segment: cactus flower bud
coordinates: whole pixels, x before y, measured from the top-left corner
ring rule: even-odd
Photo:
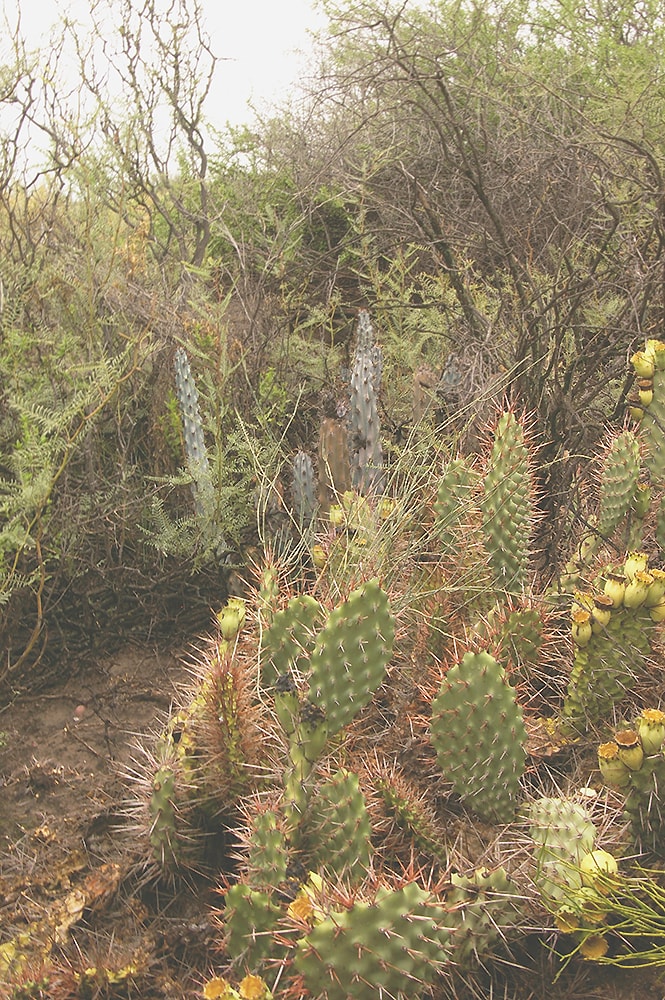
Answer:
[[[613,855],[603,849],[596,849],[584,855],[580,863],[580,871],[583,885],[595,888],[598,891],[603,891],[603,880],[605,883],[607,889],[607,880],[618,875],[618,863]]]
[[[652,354],[648,354],[644,351],[636,351],[630,359],[637,376],[644,378],[652,378],[655,370],[655,362]]]
[[[591,612],[583,608],[577,608],[572,611],[571,618],[571,631],[573,640],[577,646],[581,647],[587,645],[592,636]]]
[[[627,580],[631,580],[637,572],[643,572],[647,571],[648,565],[648,557],[647,553],[639,551],[632,551],[628,553],[625,561],[623,570]]]
[[[639,423],[642,421],[644,414],[644,408],[642,404],[638,393],[630,395],[627,400],[628,410],[629,415],[634,422]]]
[[[630,772],[619,756],[619,749],[616,742],[609,742],[600,745],[598,748],[598,764],[604,782],[608,785],[619,788],[624,788],[629,784],[630,778]]]
[[[240,598],[230,598],[225,606],[216,615],[217,620],[223,639],[229,642],[236,637],[244,623],[246,615],[245,602]]]
[[[328,561],[326,552],[322,545],[317,544],[311,547],[310,554],[315,568],[320,569],[324,569]]]
[[[638,733],[643,750],[648,757],[659,753],[665,740],[665,713],[657,709],[644,709],[636,722]]]
[[[611,612],[614,606],[613,601],[611,597],[603,593],[594,595],[594,606],[592,612],[592,627],[594,632],[600,631],[608,625],[611,617]]]
[[[650,608],[650,617],[655,623],[659,623],[665,621],[665,599],[656,605]]]
[[[654,569],[649,571],[652,578],[652,582],[649,587],[646,599],[644,603],[646,607],[651,608],[657,606],[665,597],[665,571],[658,569]]]
[[[637,732],[633,730],[623,730],[615,734],[615,741],[617,745],[619,758],[630,771],[638,771],[642,766],[644,758],[644,752]]]
[[[665,342],[655,339],[651,339],[646,342],[644,353],[653,361],[655,370],[660,371],[665,370]]]
[[[624,597],[624,606],[633,609],[641,606],[645,603],[650,587],[653,582],[653,578],[650,573],[639,571],[627,582]]]
[[[653,379],[648,379],[639,379],[637,383],[638,394],[641,405],[646,408],[650,406],[653,400]]]
[[[620,608],[623,604],[626,585],[626,579],[623,573],[608,572],[606,576],[606,581],[604,585],[604,593],[608,596],[612,598],[614,608]]]

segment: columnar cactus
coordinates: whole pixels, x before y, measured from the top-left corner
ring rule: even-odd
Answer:
[[[452,781],[456,791],[467,805],[486,819],[507,822],[514,817],[521,776],[524,770],[526,733],[521,709],[516,700],[515,691],[508,682],[503,668],[488,654],[467,652],[459,664],[452,667],[443,679],[439,692],[432,705],[431,740],[444,776]]]
[[[636,417],[640,424],[640,433],[645,446],[645,461],[650,473],[652,485],[662,489],[665,485],[665,451],[663,437],[665,426],[665,343],[657,340],[648,340],[644,351],[638,352],[631,358],[637,378],[635,390],[629,401],[632,415]]]
[[[197,516],[209,517],[213,505],[214,493],[203,431],[203,426],[198,401],[198,394],[186,352],[182,348],[178,348],[175,353],[174,365],[175,369],[176,391],[182,419],[184,443],[188,468],[192,477],[192,488]]]
[[[532,475],[530,453],[525,441],[524,429],[511,410],[500,417],[496,428],[481,499],[481,504],[485,542],[497,586],[503,590],[514,593],[523,592],[527,587],[531,536],[534,517]]]
[[[380,348],[373,343],[374,337],[368,313],[364,310],[359,313],[357,336],[357,345],[350,380],[350,424],[353,484],[361,493],[381,492],[384,478],[378,399],[382,370],[382,354]]]
[[[309,528],[314,517],[316,502],[316,486],[312,458],[302,450],[298,450],[293,460],[292,500],[296,520],[301,529]]]

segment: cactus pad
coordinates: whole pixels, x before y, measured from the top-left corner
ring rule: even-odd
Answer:
[[[514,691],[507,681],[504,669],[486,652],[475,654],[468,652],[460,663],[449,670],[432,705],[431,738],[444,776],[452,781],[455,789],[469,807],[485,818],[508,822],[514,814],[520,779],[524,769],[526,733],[521,708],[517,705]]]

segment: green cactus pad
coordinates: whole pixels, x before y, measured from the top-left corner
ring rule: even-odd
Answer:
[[[510,410],[500,417],[496,429],[481,500],[485,544],[497,586],[509,592],[518,593],[526,588],[530,551],[530,540],[534,518],[531,464],[522,426]]]
[[[509,821],[514,814],[521,776],[524,770],[526,733],[521,709],[516,702],[514,690],[507,681],[504,669],[486,652],[475,654],[468,652],[460,663],[449,670],[432,705],[431,738],[444,776],[452,781],[455,789],[469,807],[488,820]]]
[[[364,795],[360,789],[357,775],[341,768],[330,780],[320,786],[310,802],[306,820],[306,837],[311,847],[312,863],[314,867],[350,877],[353,882],[365,877],[372,856],[371,829]]]
[[[644,409],[644,413],[640,426],[640,434],[645,446],[645,463],[649,471],[652,485],[661,488],[665,487],[665,443],[664,439],[665,419],[665,371],[656,369],[653,381],[653,399],[650,405]]]
[[[266,958],[280,958],[285,949],[275,940],[274,933],[281,915],[281,909],[272,902],[271,894],[253,889],[242,883],[237,883],[226,892],[223,915],[225,934],[225,945],[229,956],[235,962],[241,962],[246,969],[256,970]]]
[[[598,531],[606,538],[610,536],[631,508],[639,477],[641,464],[639,443],[635,434],[630,430],[625,430],[612,440],[605,456],[601,472],[600,487],[600,499],[597,522]]]
[[[516,887],[510,882],[503,867],[491,871],[481,867],[469,876],[451,875],[451,890],[446,894],[446,905],[452,908],[446,921],[451,933],[452,958],[458,968],[467,968],[481,961],[498,946],[504,935],[504,929],[514,928],[520,911]]]
[[[298,942],[294,964],[312,995],[330,1000],[367,1000],[368,996],[418,998],[435,977],[449,956],[449,932],[444,926],[447,914],[445,909],[433,901],[429,893],[415,883],[409,883],[399,890],[379,890],[373,902],[358,900],[348,909],[331,913]]]
[[[277,813],[269,810],[258,814],[253,818],[251,832],[248,839],[247,880],[252,887],[261,889],[276,888],[286,879],[288,863],[288,848],[285,836],[280,826],[280,819]]]
[[[460,527],[474,507],[473,492],[477,479],[477,474],[466,458],[458,458],[450,461],[444,470],[438,485],[434,509],[436,520],[436,530],[443,554],[452,553],[462,544]]]
[[[576,649],[573,665],[564,706],[564,714],[579,728],[605,717],[633,686],[637,677],[644,674],[646,663],[650,650],[650,639],[654,626],[647,609],[641,608],[633,609],[621,607],[613,611],[608,625],[601,631],[594,633],[587,644]]]
[[[346,601],[332,611],[318,638],[310,659],[311,671],[308,699],[325,713],[329,736],[334,735],[347,725],[370,700],[384,678],[387,665],[392,655],[395,627],[387,596],[376,580],[366,582],[350,594]]]
[[[285,608],[274,613],[271,624],[264,633],[261,653],[262,661],[262,680],[267,687],[271,686],[281,674],[285,674],[294,669],[302,674],[309,668],[309,657],[315,645],[317,631],[323,621],[323,609],[316,599],[308,595],[300,595],[291,598]]]
[[[582,882],[579,867],[581,859],[592,850],[596,836],[595,825],[582,805],[566,799],[553,797],[539,799],[529,804],[524,813],[529,824],[529,832],[534,844],[534,857],[536,864],[535,881],[547,906],[559,905],[569,897],[571,892],[580,889]]]

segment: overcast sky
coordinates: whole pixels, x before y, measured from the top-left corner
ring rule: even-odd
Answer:
[[[206,112],[216,126],[223,126],[228,119],[233,125],[248,121],[247,101],[251,100],[259,104],[282,97],[306,70],[307,52],[311,53],[311,41],[307,31],[324,25],[323,15],[315,10],[315,0],[200,0],[214,53],[218,58],[213,90]],[[89,3],[85,0],[18,0],[17,5],[9,0],[1,0],[10,22],[15,20],[16,6],[20,11],[23,36],[35,47],[49,38],[50,28],[66,11],[82,24],[89,23]]]

